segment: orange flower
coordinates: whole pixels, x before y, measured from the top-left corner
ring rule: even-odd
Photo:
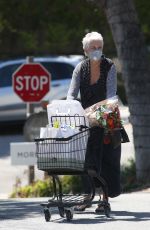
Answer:
[[[112,129],[114,128],[114,122],[113,118],[108,118],[107,122],[109,127]]]

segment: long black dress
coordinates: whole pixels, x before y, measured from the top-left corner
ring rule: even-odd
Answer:
[[[96,170],[97,174],[102,176],[107,183],[108,187],[108,197],[114,197],[119,195],[121,191],[120,186],[120,164],[121,148],[121,144],[115,149],[111,143],[107,145],[103,143],[104,130],[99,127],[93,127],[90,132],[90,135],[87,148],[85,167],[90,168]],[[81,103],[84,109],[102,100],[106,99],[106,85],[107,75],[112,63],[111,61],[105,58],[102,58],[100,72],[100,79],[94,84],[90,85],[90,64],[88,59],[83,62],[81,66],[80,92],[81,96]],[[91,189],[89,186],[88,177],[84,176],[83,181],[86,194],[89,193]]]

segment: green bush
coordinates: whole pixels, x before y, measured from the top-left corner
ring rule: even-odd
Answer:
[[[62,181],[63,193],[67,194],[68,193],[76,194],[81,192],[82,185],[81,181],[81,177],[79,176],[74,175],[76,176],[67,175],[69,176],[64,176],[62,177]]]
[[[16,188],[13,192],[10,197],[12,198],[17,197],[25,198],[26,197],[45,197],[52,196],[53,194],[53,186],[51,178],[44,180],[39,180],[30,185],[29,185],[22,187]]]
[[[11,198],[18,197],[23,197],[21,198],[30,197],[49,197],[53,195],[53,185],[52,178],[50,178],[43,180],[39,180],[34,183],[31,185],[26,186],[18,188],[16,188],[14,192],[11,194]],[[143,189],[146,185],[138,183],[136,177],[136,171],[135,162],[133,159],[129,159],[129,162],[121,167],[121,179],[122,189],[123,193],[133,191],[139,189]],[[66,176],[61,176],[60,179],[62,186],[62,190],[63,194],[70,194],[68,193],[74,194],[83,193],[81,192],[85,190],[84,189],[82,185],[81,177],[77,176],[65,175]]]
[[[49,178],[45,180],[39,180],[30,185],[25,186],[17,188],[13,192],[10,197],[12,198],[19,197],[23,198],[28,197],[49,197],[53,195],[53,185],[52,178]],[[69,176],[71,175],[67,176],[60,177],[60,180],[62,184],[63,193],[66,194],[70,193],[75,194],[80,192],[81,190],[81,180],[80,176]]]
[[[141,187],[141,184],[138,183],[136,177],[136,171],[135,160],[131,159],[129,159],[127,165],[123,165],[121,169],[121,180],[122,188],[123,192],[128,192],[138,188]]]

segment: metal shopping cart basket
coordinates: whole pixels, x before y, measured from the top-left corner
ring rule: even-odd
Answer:
[[[104,180],[98,177],[94,171],[85,170],[85,161],[87,145],[89,134],[89,129],[86,125],[85,116],[51,116],[51,123],[52,125],[57,122],[60,124],[64,123],[69,126],[73,125],[77,131],[74,135],[64,138],[65,137],[55,138],[41,138],[35,139],[36,144],[37,164],[39,170],[42,170],[48,173],[48,175],[52,177],[53,187],[53,197],[45,203],[40,204],[44,207],[45,220],[49,221],[51,217],[50,207],[58,207],[59,213],[61,217],[65,217],[69,222],[73,217],[73,207],[77,205],[96,203],[100,203],[104,205],[105,214],[108,218],[110,210],[110,206],[108,205],[107,192],[107,187]],[[73,195],[69,194],[66,195],[62,193],[62,185],[58,175],[81,175],[83,174],[87,174],[89,178],[89,182],[91,183],[91,193],[87,201],[85,198],[88,194],[81,194]],[[95,194],[95,188],[93,178],[96,177],[100,182],[105,193],[106,201],[93,201]],[[79,125],[83,123],[85,125]]]

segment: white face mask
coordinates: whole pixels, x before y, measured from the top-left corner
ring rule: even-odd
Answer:
[[[101,49],[97,49],[99,50],[96,50],[89,52],[88,56],[90,60],[100,61],[99,60],[101,59],[102,54],[102,50]]]

